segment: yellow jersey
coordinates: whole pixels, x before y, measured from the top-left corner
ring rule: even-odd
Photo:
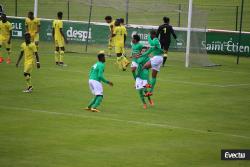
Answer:
[[[124,27],[118,26],[116,27],[115,28],[113,34],[115,34],[115,45],[124,44],[124,36],[126,33],[126,29],[122,28]]]
[[[38,31],[38,27],[40,26],[40,19],[36,18],[35,17],[32,21],[30,18],[26,18],[25,21],[25,26],[29,27],[28,28],[28,32],[32,35],[30,36],[36,35],[34,34]]]
[[[21,51],[25,52],[24,53],[24,64],[33,64],[35,61],[34,57],[34,53],[37,52],[37,48],[35,44],[36,43],[31,42],[31,43],[27,45],[26,42],[23,42],[21,45]]]
[[[4,23],[1,21],[0,22],[0,39],[5,40],[9,39],[10,35],[11,35],[10,32],[12,29],[12,24],[8,21]]]
[[[120,26],[124,29],[125,33],[126,37],[127,35],[127,30],[125,26],[123,25]]]
[[[63,38],[62,33],[61,35],[60,29],[64,28],[63,27],[63,21],[61,20],[54,20],[53,22],[54,34],[55,32],[54,37],[55,39],[59,39]]]

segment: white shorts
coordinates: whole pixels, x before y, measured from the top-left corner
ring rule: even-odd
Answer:
[[[138,65],[136,62],[132,61],[131,66],[131,68],[136,67],[137,69]]]
[[[155,56],[150,59],[150,60],[152,68],[153,69],[157,71],[160,71],[160,68],[163,62],[163,57],[161,56]]]
[[[103,95],[103,87],[101,83],[101,82],[94,80],[89,80],[89,87],[93,95],[97,96],[98,95]]]
[[[143,89],[146,85],[148,83],[147,80],[142,80],[142,79],[137,77],[136,80],[135,84],[135,88],[138,90]]]

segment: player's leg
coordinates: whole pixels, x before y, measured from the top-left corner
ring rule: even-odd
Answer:
[[[64,47],[60,47],[60,53],[59,51],[60,55],[60,60],[59,61],[60,65],[62,65],[63,67],[64,63],[64,58],[65,48]]]
[[[33,89],[31,79],[31,73],[33,68],[33,64],[25,64],[24,67],[24,76],[26,81],[27,87],[23,92],[27,93],[32,92]]]
[[[143,104],[143,108],[146,109],[147,107],[147,105],[144,97],[144,93],[143,89],[139,89],[141,90],[138,90],[139,95],[141,100]]]
[[[38,51],[39,47],[39,34],[36,34],[34,38],[34,42],[37,48]]]
[[[10,48],[10,44],[8,44],[6,48],[7,54],[7,56],[6,63],[9,64],[11,63],[11,59],[10,56],[11,52]]]
[[[150,81],[151,89],[150,87],[150,91],[144,96],[151,96],[153,93],[156,82],[157,75],[160,70],[161,64],[162,66],[163,58],[162,56],[154,56],[154,57],[150,59],[151,60],[144,65],[147,66],[143,68],[146,68],[148,65],[148,67],[151,66],[152,68],[152,77]]]
[[[60,58],[59,54],[60,56],[59,50],[59,46],[58,41],[59,40],[55,39],[55,61],[56,65],[59,65],[59,56]]]
[[[95,97],[93,98],[86,109],[90,110],[94,112],[101,112],[97,109],[98,105],[99,107],[101,103],[103,98],[103,88],[101,83],[97,81],[93,80],[89,80],[89,86],[92,93]]]
[[[168,50],[170,45],[170,41],[168,41],[164,43],[163,48],[164,52],[163,57],[163,62],[162,66],[164,67],[165,64],[168,57]]]

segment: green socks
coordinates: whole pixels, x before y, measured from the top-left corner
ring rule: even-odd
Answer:
[[[140,98],[144,105],[145,104],[146,104],[144,97],[143,91],[144,93],[143,89],[138,90],[139,92]]]
[[[95,97],[95,101],[91,108],[96,108],[101,104],[103,97],[102,95],[98,95]]]
[[[136,72],[134,71],[132,71],[132,74],[135,80],[136,80]]]
[[[156,82],[156,78],[152,78],[150,83],[151,85],[150,93],[151,92],[152,93],[154,89]]]

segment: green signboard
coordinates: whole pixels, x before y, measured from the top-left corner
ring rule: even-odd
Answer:
[[[207,49],[208,53],[222,54],[227,55],[227,54],[236,55],[238,54],[246,56],[250,56],[250,33],[242,33],[241,43],[238,42],[239,37],[238,33],[232,32],[226,32],[218,31],[220,32],[212,31],[208,31],[206,34],[206,40],[203,40],[199,46]],[[67,38],[70,43],[81,43],[85,44],[88,34],[88,25],[86,22],[64,21],[64,28],[63,30]],[[104,24],[91,24],[89,30],[89,44],[107,44],[109,32],[109,28]],[[138,34],[141,38],[141,43],[147,44],[147,39],[148,33],[151,29],[146,29],[142,27],[138,28],[132,27],[127,28],[128,33],[128,37],[126,43],[127,46],[130,46],[131,37],[135,34]],[[42,19],[41,21],[40,40],[45,41],[52,41],[52,20],[46,19]],[[24,18],[11,18],[9,19],[13,26],[13,38],[22,38],[25,30]],[[186,45],[186,31],[176,31],[179,41],[173,40],[170,46],[170,50],[177,51],[185,51]]]

